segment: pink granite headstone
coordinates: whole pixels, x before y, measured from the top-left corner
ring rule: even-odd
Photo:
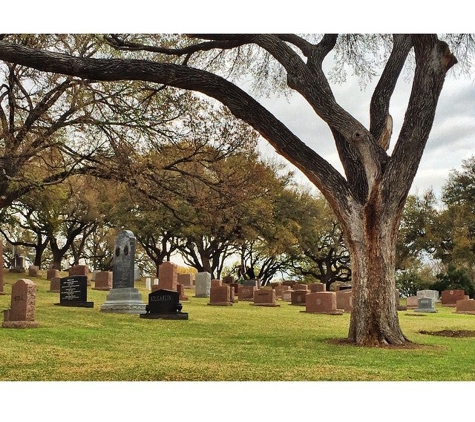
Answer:
[[[47,280],[50,280],[55,277],[60,277],[60,271],[56,269],[51,268],[47,270],[47,276],[46,274]]]
[[[322,292],[326,291],[326,284],[322,283],[313,283],[309,285],[310,291],[313,293],[318,292]]]
[[[4,323],[1,325],[5,328],[33,328],[38,327],[38,323],[35,320],[36,296],[36,286],[30,279],[20,279],[12,286],[11,301],[11,305],[10,309],[4,311]]]
[[[47,292],[60,293],[60,282],[61,278],[59,277],[54,277],[50,279],[50,290]]]
[[[309,291],[307,290],[292,290],[291,293],[291,305],[294,305],[305,306],[306,298],[306,297],[309,293]]]
[[[211,286],[210,291],[210,301],[207,305],[229,306],[233,305],[233,300],[231,296],[231,289],[229,285],[225,285],[223,286]]]
[[[179,300],[182,301],[187,301],[189,300],[188,296],[185,295],[185,290],[184,286],[179,283],[177,283],[177,291],[179,294]]]
[[[239,285],[238,288],[238,300],[241,301],[250,301],[254,300],[254,292],[257,288],[254,286],[249,286]]]
[[[185,289],[188,288],[192,288],[193,284],[193,275],[191,274],[177,274],[177,283],[182,285]]]
[[[441,305],[445,306],[456,306],[456,302],[459,300],[463,300],[466,299],[464,291],[464,290],[459,289],[461,290],[448,290],[442,291]]]
[[[89,277],[89,267],[86,265],[76,265],[71,267],[70,267],[68,271],[69,276],[75,276],[77,275],[82,276],[86,276],[87,278],[87,285],[90,286],[91,284]]]
[[[211,287],[221,286],[223,285],[222,280],[218,279],[212,279],[211,282]]]
[[[353,308],[352,303],[352,290],[350,289],[348,290],[340,290],[335,292],[336,296],[336,305],[337,309],[341,309],[345,312],[351,312]]]
[[[253,300],[253,304],[257,306],[267,306],[272,307],[281,306],[278,304],[276,304],[276,293],[274,289],[259,289],[254,291]]]
[[[407,308],[417,308],[418,306],[418,296],[410,296],[406,298],[406,304]]]
[[[178,266],[171,262],[167,261],[162,263],[159,267],[159,283],[160,289],[170,290],[177,291],[178,275]]]
[[[95,284],[93,290],[109,291],[112,289],[113,279],[113,272],[111,271],[99,271],[95,273]]]
[[[286,291],[290,290],[290,286],[280,284],[282,285],[277,285],[274,290],[275,290],[276,294],[276,298],[282,298],[282,294],[285,290]]]
[[[456,301],[456,313],[471,314],[475,314],[475,300],[473,299],[465,299],[461,300]]]
[[[344,313],[343,309],[337,309],[336,292],[316,292],[314,293],[309,293],[306,297],[306,308],[305,312],[314,313],[319,313],[335,315],[340,315]]]

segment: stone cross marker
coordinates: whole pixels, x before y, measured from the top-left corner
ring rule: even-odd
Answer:
[[[38,327],[38,323],[35,320],[36,298],[36,285],[31,280],[25,279],[20,279],[12,286],[11,301],[11,308],[4,311],[4,323],[1,325],[5,328],[34,328]]]
[[[135,250],[135,237],[131,231],[125,230],[119,233],[117,237],[114,251],[113,274],[112,288],[107,296],[106,301],[101,307],[101,311],[106,312],[140,314],[145,313],[146,304],[142,302],[142,297],[137,288],[134,288]]]

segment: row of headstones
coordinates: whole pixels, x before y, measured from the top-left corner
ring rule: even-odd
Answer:
[[[412,309],[416,312],[438,312],[435,306],[436,302],[440,302],[442,306],[451,307],[455,307],[455,313],[460,313],[475,314],[475,300],[469,298],[462,289],[454,289],[452,290],[446,290],[442,291],[440,297],[438,291],[434,290],[422,290],[417,292],[415,296],[406,297],[406,305],[408,309]]]

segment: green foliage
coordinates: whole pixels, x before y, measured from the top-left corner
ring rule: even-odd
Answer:
[[[457,289],[464,290],[465,294],[469,295],[469,297],[473,297],[475,293],[475,286],[474,284],[468,275],[466,270],[461,268],[456,268],[450,265],[448,268],[446,273],[440,273],[436,275],[437,281],[432,284],[431,288],[440,292],[444,290],[450,290]]]
[[[413,267],[412,267],[407,270],[397,272],[396,277],[396,287],[399,291],[399,294],[403,297],[415,296],[418,290],[422,290],[430,288],[431,282],[427,278],[423,272]]]

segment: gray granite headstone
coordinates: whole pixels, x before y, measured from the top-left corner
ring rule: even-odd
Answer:
[[[439,292],[436,290],[420,290],[415,294],[417,294],[417,298],[431,298],[436,301],[439,301],[440,297]]]
[[[435,309],[434,305],[435,301],[433,298],[419,298],[418,301],[418,305],[416,309],[414,309],[414,312],[419,312],[434,313],[439,312]]]
[[[195,297],[206,297],[206,298],[210,297],[211,281],[211,274],[207,272],[199,272],[196,274],[195,283]]]
[[[134,287],[135,257],[135,237],[132,232],[128,230],[124,230],[119,233],[116,239],[113,264],[113,288],[117,288]]]
[[[113,273],[113,277],[112,288],[107,296],[106,301],[101,307],[101,311],[107,312],[140,314],[145,313],[146,304],[142,302],[142,297],[137,288],[134,288],[135,258],[135,237],[132,232],[128,230],[124,230],[118,234],[114,250]]]

